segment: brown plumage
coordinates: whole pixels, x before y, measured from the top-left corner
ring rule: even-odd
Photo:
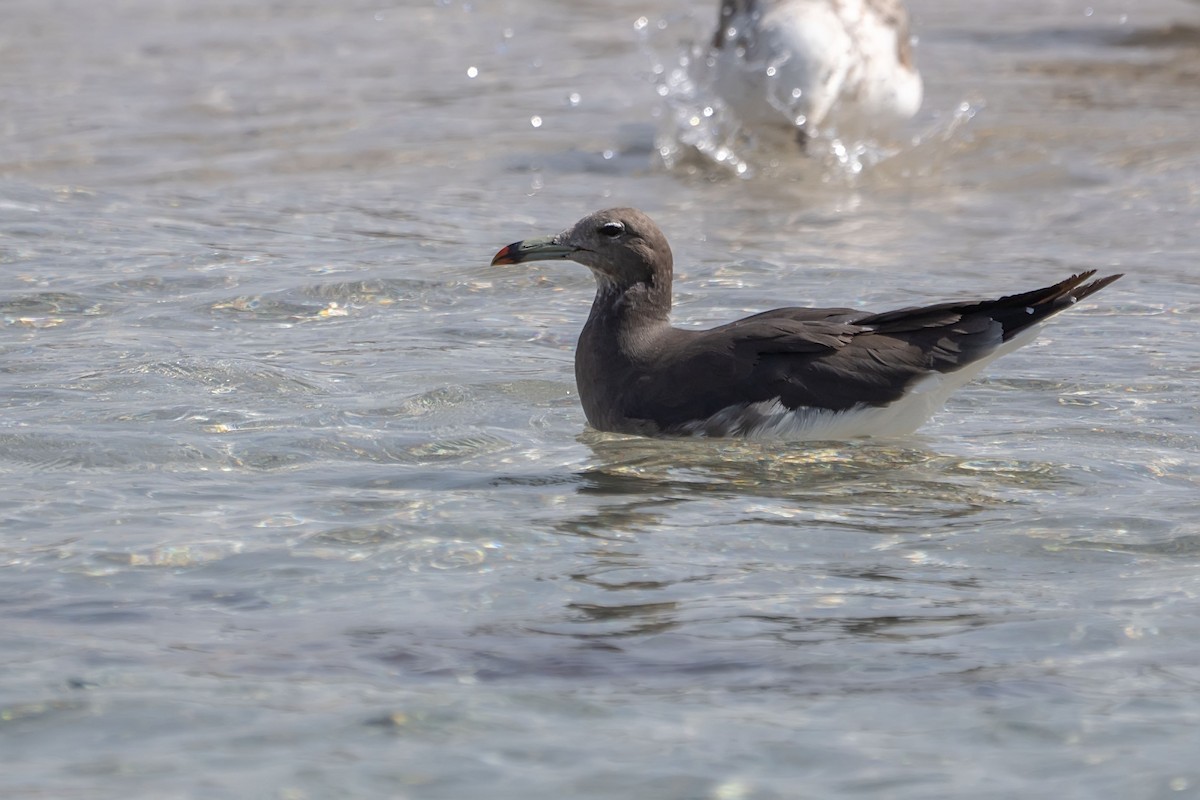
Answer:
[[[672,256],[665,237],[648,216],[632,208],[598,211],[557,236],[514,243],[497,253],[493,265],[562,257],[589,266],[597,278],[597,294],[576,350],[576,377],[587,420],[599,430],[633,433],[843,438],[910,432],[935,411],[949,394],[992,359],[1024,343],[1044,320],[1120,278],[1120,274],[1092,280],[1095,271],[1082,272],[1050,287],[983,301],[952,302],[880,313],[846,309],[779,308],[701,332],[670,327]]]

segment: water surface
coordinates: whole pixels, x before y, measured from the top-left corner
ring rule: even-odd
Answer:
[[[0,400],[0,784],[6,797],[842,798],[1200,797],[1200,571],[1197,290],[1200,143],[1195,134],[1200,27],[1196,5],[1169,0],[984,4],[912,0],[927,104],[882,160],[854,173],[833,160],[746,153],[756,168],[741,175],[681,146],[663,74],[710,23],[710,12],[684,3],[291,3],[8,0],[0,45]],[[571,352],[592,295],[588,272],[567,262],[491,269],[489,257],[510,240],[559,230],[596,207],[637,204],[659,220],[677,251],[677,323],[703,326],[786,302],[878,308],[1042,286],[1086,267],[1127,273],[958,394],[918,436],[895,441],[789,444],[645,440],[589,432],[575,396]]]

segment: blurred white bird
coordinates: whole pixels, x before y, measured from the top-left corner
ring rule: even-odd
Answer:
[[[713,41],[716,91],[745,128],[758,137],[784,134],[803,143],[819,132],[843,138],[863,138],[885,133],[917,112],[922,101],[922,83],[914,61],[907,11],[900,0],[722,0],[718,25]]]

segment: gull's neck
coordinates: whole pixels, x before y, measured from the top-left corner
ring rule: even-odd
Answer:
[[[640,282],[622,286],[602,275],[597,275],[597,288],[588,322],[589,326],[594,324],[605,327],[627,328],[668,321],[672,302],[670,277],[659,279],[653,283]]]

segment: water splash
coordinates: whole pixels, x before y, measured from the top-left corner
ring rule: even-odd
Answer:
[[[717,54],[710,45],[709,16],[689,11],[667,15],[656,20],[641,16],[634,24],[641,48],[651,63],[649,76],[661,101],[656,114],[660,120],[655,149],[667,169],[735,175],[743,178],[784,173],[824,181],[853,180],[873,166],[903,153],[922,149],[922,145],[944,143],[975,116],[978,107],[964,101],[949,114],[935,112],[924,115],[934,119],[923,131],[899,141],[843,135],[833,127],[813,128],[803,114],[800,90],[783,84],[781,67],[787,59],[747,67],[766,70],[768,90],[767,102],[778,111],[781,120],[793,120],[791,130],[785,125],[754,128],[738,117],[717,91]]]
[[[664,164],[672,170],[698,157],[703,161],[724,168],[736,175],[752,175],[751,165],[740,156],[741,147],[738,140],[739,122],[713,88],[715,59],[706,46],[688,40],[680,44],[673,40],[674,31],[694,22],[689,15],[673,18],[665,18],[653,25],[643,16],[634,23],[642,48],[652,60],[652,75],[661,104],[657,112],[660,118],[660,130],[656,140],[656,149]],[[669,47],[675,50],[671,55],[664,55]]]

